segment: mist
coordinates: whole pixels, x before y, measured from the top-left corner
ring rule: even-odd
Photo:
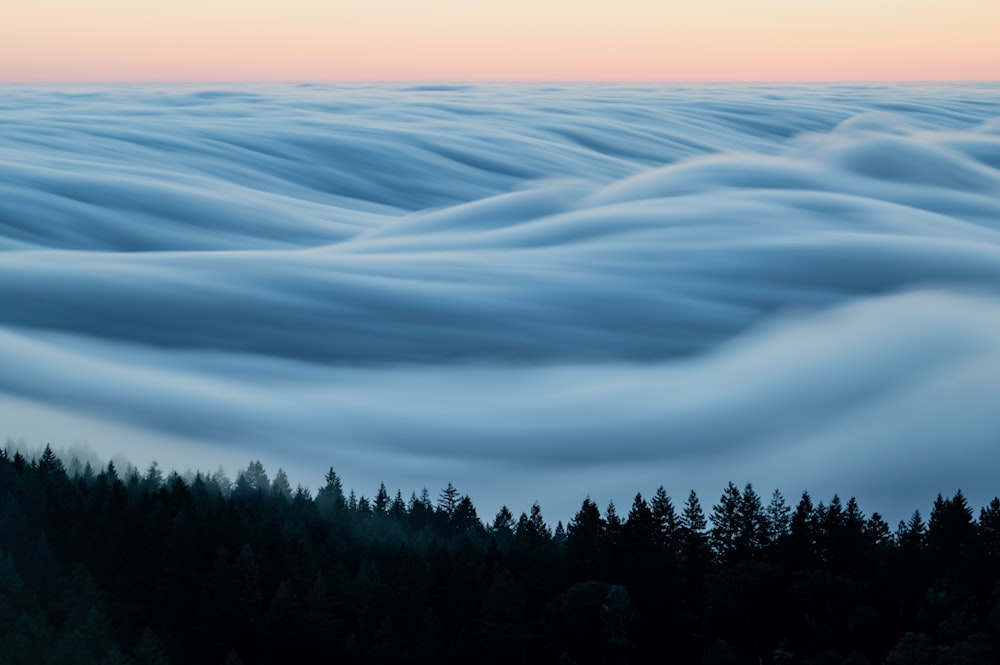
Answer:
[[[380,481],[406,492],[454,483],[490,516],[504,502],[519,512],[538,500],[548,518],[566,520],[585,495],[623,505],[663,484],[678,499],[694,487],[709,506],[728,480],[827,499],[836,491],[894,519],[960,487],[975,505],[994,497],[1000,386],[1000,92],[994,84],[890,86],[239,86],[5,86],[0,115],[0,435],[63,446],[86,440],[99,455],[206,470],[258,458],[314,488],[330,465],[359,493],[371,495]]]

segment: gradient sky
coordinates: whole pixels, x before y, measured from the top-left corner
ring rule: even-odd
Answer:
[[[993,0],[711,0],[148,0],[4,0],[0,15],[0,81],[482,80],[734,80],[995,80],[1000,78],[1000,2]]]

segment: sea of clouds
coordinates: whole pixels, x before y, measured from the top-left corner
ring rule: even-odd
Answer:
[[[709,509],[728,480],[828,500],[836,491],[897,519],[960,487],[978,505],[1000,492],[1000,86],[993,84],[863,86],[382,85],[126,86],[3,86],[0,98],[0,436],[59,447],[85,442],[103,459],[121,453],[142,465],[154,458],[166,467],[230,470],[256,458],[315,488],[331,464],[360,493],[371,495],[380,481],[408,492],[453,482],[489,517],[505,502],[518,513],[537,499],[552,521],[569,518],[586,494],[626,509],[637,489],[648,495],[662,483],[679,503],[693,487]]]

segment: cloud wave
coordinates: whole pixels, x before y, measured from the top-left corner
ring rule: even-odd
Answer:
[[[37,416],[18,417],[18,402],[273,459],[305,471],[332,463],[369,485],[383,479],[406,488],[451,480],[482,488],[485,504],[539,498],[564,518],[586,492],[619,500],[663,482],[714,494],[727,479],[857,493],[879,510],[906,509],[959,485],[977,501],[997,493],[988,474],[1000,386],[1000,106],[995,85],[635,88],[612,86],[525,87],[259,86],[213,90],[180,86],[7,88],[0,124],[0,390],[10,434],[38,431]]]

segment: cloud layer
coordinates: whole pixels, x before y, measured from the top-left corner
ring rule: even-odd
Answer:
[[[195,88],[7,88],[0,137],[0,308],[0,407],[10,435],[39,434],[39,416],[16,406],[29,403],[72,419],[78,415],[204,446],[204,458],[177,465],[215,466],[210,450],[272,458],[315,485],[315,468],[334,464],[361,490],[381,479],[405,489],[450,481],[481,489],[483,510],[536,499],[564,519],[585,493],[622,502],[663,482],[680,498],[694,485],[709,505],[727,479],[798,491],[857,493],[872,509],[905,510],[960,485],[975,501],[993,497],[1000,368],[1000,100],[995,86],[635,88],[619,86],[394,88],[390,86]],[[105,451],[129,450],[127,441],[92,441]]]

